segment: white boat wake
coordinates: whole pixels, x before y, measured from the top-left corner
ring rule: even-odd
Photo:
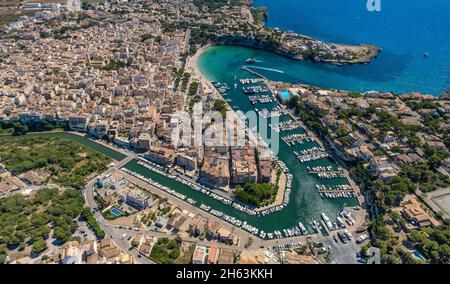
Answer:
[[[246,67],[251,69],[252,68],[263,70],[274,72],[280,73],[284,74],[284,71],[277,69],[269,68],[258,66],[248,66]]]

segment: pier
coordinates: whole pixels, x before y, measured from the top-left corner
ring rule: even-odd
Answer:
[[[241,67],[241,69],[248,72],[253,75],[258,77],[266,81],[267,79],[267,78],[260,74],[255,71],[254,71],[249,68],[245,66]]]

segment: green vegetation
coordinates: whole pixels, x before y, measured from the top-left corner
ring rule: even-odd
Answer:
[[[220,112],[222,116],[222,118],[226,119],[227,106],[226,102],[224,100],[220,99],[216,99],[214,102],[213,109]]]
[[[412,109],[415,111],[418,111],[424,109],[435,109],[440,107],[437,103],[431,100],[421,100],[417,101],[413,100],[406,100],[406,104]]]
[[[18,121],[11,122],[13,121],[0,121],[0,135],[6,134],[9,135],[17,136],[26,134],[30,132],[39,132],[52,131],[58,129],[63,129],[67,127],[66,123],[56,122],[49,122],[45,120],[40,120],[38,121],[29,121],[25,123]]]
[[[175,262],[175,264],[190,264],[193,256],[194,255],[195,247],[196,247],[195,244],[189,246],[188,251],[186,251],[183,253],[181,255]]]
[[[193,112],[193,108],[195,104],[201,102],[201,97],[198,95],[196,95],[189,101],[188,110],[191,114]]]
[[[237,198],[245,202],[258,207],[264,206],[273,203],[274,200],[278,191],[278,186],[274,186],[270,184],[245,184],[242,189],[239,185],[234,194]]]
[[[182,92],[186,92],[188,85],[190,77],[191,76],[190,73],[185,72],[183,75],[182,79],[181,80],[181,90]]]
[[[90,209],[87,208],[83,209],[84,203],[84,199],[80,191],[73,189],[68,189],[61,192],[56,189],[41,189],[27,199],[21,195],[14,195],[0,200],[0,255],[6,255],[6,248],[11,250],[16,248],[23,249],[30,245],[32,253],[38,254],[46,249],[48,240],[50,235],[61,243],[68,241],[78,226],[76,220],[85,211]]]
[[[143,42],[147,40],[152,39],[152,38],[156,40],[155,41],[159,43],[162,39],[161,40],[161,36],[156,36],[156,37],[153,35],[149,33],[146,33],[141,35],[141,39]]]
[[[92,9],[95,8],[95,4],[103,3],[106,1],[104,0],[83,0],[81,4],[81,8],[84,10],[88,10],[92,8]]]
[[[126,66],[126,62],[119,60],[110,59],[110,60],[104,67],[103,65],[103,70],[110,71],[114,70],[118,70]]]
[[[81,213],[82,220],[86,221],[89,227],[94,233],[98,239],[102,239],[105,237],[105,233],[101,228],[90,209],[86,207],[85,209],[84,207]]]
[[[366,133],[370,139],[381,141],[390,133],[395,133],[396,137],[406,142],[413,148],[422,147],[424,154],[424,161],[420,163],[411,163],[403,166],[398,175],[394,177],[391,183],[385,183],[374,174],[367,170],[363,163],[353,165],[351,171],[353,177],[367,197],[368,205],[373,207],[372,221],[369,228],[371,242],[370,246],[380,248],[383,263],[421,263],[403,249],[392,229],[387,226],[387,222],[394,227],[403,229],[410,241],[431,263],[449,263],[448,257],[450,250],[448,244],[448,238],[450,234],[449,224],[436,228],[429,228],[417,230],[409,230],[406,225],[406,220],[398,213],[391,211],[391,207],[400,206],[405,195],[414,193],[417,189],[426,192],[450,186],[450,181],[449,177],[437,171],[449,156],[448,150],[441,150],[422,144],[416,133],[424,132],[441,136],[443,131],[439,128],[442,122],[446,123],[446,114],[440,113],[437,103],[430,101],[408,101],[408,106],[417,111],[424,109],[438,109],[437,111],[426,112],[422,114],[425,127],[406,125],[400,120],[401,115],[396,115],[381,111],[372,106],[363,109],[355,105],[348,108],[336,110],[337,117],[357,127],[354,122],[368,121],[379,131],[373,134]],[[293,97],[287,106],[294,109],[308,127],[323,138],[330,135],[328,129],[320,122],[324,115],[320,110],[307,107],[300,98]],[[333,131],[333,137],[346,145],[349,129],[341,127]],[[378,156],[387,155],[383,150],[379,149],[373,153]],[[445,131],[444,142],[450,147],[450,139]],[[351,97],[359,97],[361,94],[350,94]],[[392,148],[394,152],[400,151]]]
[[[204,6],[208,8],[208,10],[215,10],[223,6],[228,4],[229,0],[193,0],[194,4],[199,7],[204,7]],[[243,1],[241,0],[233,0],[231,1],[235,4],[238,4]]]
[[[158,242],[154,245],[150,254],[150,257],[159,263],[166,264],[171,264],[175,262],[180,255],[180,246],[182,241],[180,237],[170,240],[167,238],[162,238],[158,239]]]
[[[17,175],[24,173],[31,170],[38,170],[44,175],[48,176],[47,181],[53,181],[61,185],[70,187],[81,188],[88,176],[96,172],[102,172],[106,170],[106,166],[112,159],[78,144],[55,137],[31,136],[22,136],[11,139],[11,137],[0,137],[0,157],[8,169],[13,173]]]
[[[450,220],[446,220],[444,225],[436,228],[431,228],[415,229],[411,230],[411,234],[409,235],[409,239],[416,244],[416,248],[432,263],[439,264],[450,264]]]
[[[199,83],[195,81],[191,83],[188,89],[188,95],[193,95],[197,94],[198,89],[199,87]]]
[[[54,33],[54,36],[59,36],[63,35],[68,31],[76,31],[81,29],[85,29],[98,25],[98,23],[94,21],[87,21],[89,22],[76,26],[64,26],[62,27]]]
[[[434,157],[430,157],[428,161],[424,163],[408,165],[403,168],[400,175],[404,180],[408,180],[413,183],[417,185],[421,191],[426,192],[432,191],[440,188],[444,188],[450,186],[450,180],[448,176],[436,171],[436,169],[433,169],[434,165],[439,163],[439,158]]]
[[[259,7],[255,8],[251,8],[250,10],[253,18],[256,24],[263,24],[265,21],[267,17],[267,8],[265,7]]]
[[[307,108],[303,100],[299,99],[297,96],[293,96],[288,102],[288,106],[294,109],[295,113],[299,116],[307,127],[316,133],[320,137],[324,137],[328,133],[326,128],[322,124],[320,120],[324,115],[321,111],[317,110],[311,110]]]
[[[391,232],[385,225],[382,219],[379,219],[373,222],[372,222],[369,228],[369,232],[371,240],[371,244],[372,246],[380,249],[381,259],[381,263],[392,264],[396,264],[400,263],[400,259],[396,254],[394,248],[398,245],[398,241]]]

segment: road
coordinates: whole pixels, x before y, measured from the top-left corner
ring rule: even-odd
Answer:
[[[175,206],[186,209],[194,214],[205,216],[208,220],[217,222],[237,235],[240,239],[240,243],[236,248],[239,250],[247,250],[265,247],[269,248],[274,246],[299,242],[306,245],[308,238],[315,242],[323,242],[326,247],[330,246],[333,253],[334,261],[338,263],[356,263],[356,254],[359,250],[358,246],[353,242],[347,244],[335,243],[331,236],[322,236],[317,234],[306,236],[300,236],[291,238],[270,240],[263,240],[241,229],[231,225],[225,221],[210,214],[198,208],[180,200],[166,192],[155,187],[127,173],[121,172],[121,174],[131,182],[151,192],[168,199]],[[176,237],[176,235],[146,230],[142,230],[138,231],[116,228],[108,224],[108,222],[98,210],[94,215],[105,233],[114,240],[121,250],[126,251],[130,249],[130,244],[122,239],[123,234],[127,233],[127,236],[135,236],[136,234],[144,232],[147,236],[160,237],[167,237],[171,238]],[[88,205],[91,209],[98,207],[94,198],[94,186],[97,179],[92,179],[85,187],[85,197]],[[135,153],[123,152],[127,157],[107,170],[103,175],[119,170],[128,163],[137,157]],[[156,263],[147,258],[138,258],[139,253],[135,250],[129,251],[134,257],[136,262],[147,263]],[[192,238],[183,238],[184,241],[193,242],[209,245],[212,243]],[[249,247],[245,247],[250,237],[254,240]]]
[[[227,222],[198,208],[183,201],[172,195],[149,184],[129,174],[123,173],[123,177],[124,176],[131,182],[149,191],[169,200],[174,206],[180,207],[186,209],[192,213],[196,215],[200,215],[206,217],[209,221],[218,222],[221,226],[230,230],[233,234],[237,235],[240,239],[239,248],[243,250],[245,244],[249,238],[252,238],[254,242],[253,241],[252,247],[258,247],[263,240],[251,234],[240,228],[233,226]]]
[[[135,250],[129,250],[130,244],[126,241],[121,239],[123,234],[119,231],[109,225],[107,220],[103,217],[100,211],[94,210],[94,215],[101,228],[105,231],[106,235],[110,237],[116,244],[121,250],[132,254],[136,264],[155,264],[155,262],[147,258],[143,257],[139,257],[140,253]],[[85,187],[84,193],[86,202],[88,206],[92,209],[97,208],[97,204],[94,198],[94,187],[97,179],[93,179]],[[109,170],[114,169],[118,166],[124,163],[126,164],[126,160],[130,160],[134,157],[128,157]]]

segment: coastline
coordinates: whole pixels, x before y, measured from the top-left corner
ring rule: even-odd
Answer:
[[[325,59],[317,55],[311,57],[309,56],[305,57],[304,54],[295,54],[291,51],[286,50],[283,47],[268,49],[252,45],[239,45],[241,46],[265,50],[290,58],[297,60],[310,60],[316,62],[337,65],[360,64],[367,64],[376,59],[382,50],[382,48],[372,44],[351,45],[337,42],[326,42],[307,35],[289,31],[287,32],[282,32],[288,37],[295,37],[303,39],[307,41],[315,41],[314,45],[325,45],[329,49],[338,49],[343,52],[349,52],[354,54],[358,54],[358,57],[354,59]],[[256,23],[252,15],[251,17],[256,25],[260,25],[263,29],[273,29],[266,26],[269,15],[269,8],[265,6],[255,6],[254,0],[247,0],[250,15],[252,14],[250,9],[263,9],[264,11],[263,19],[260,23]],[[363,50],[365,50],[364,54],[359,53]],[[278,31],[278,28],[274,29]]]
[[[208,44],[204,46],[198,49],[197,49],[195,54],[189,57],[185,67],[186,71],[188,71],[191,75],[191,77],[195,77],[196,78],[203,83],[205,83],[214,90],[214,88],[211,83],[199,69],[198,66],[198,61],[201,54],[209,48],[214,46],[212,44]]]

